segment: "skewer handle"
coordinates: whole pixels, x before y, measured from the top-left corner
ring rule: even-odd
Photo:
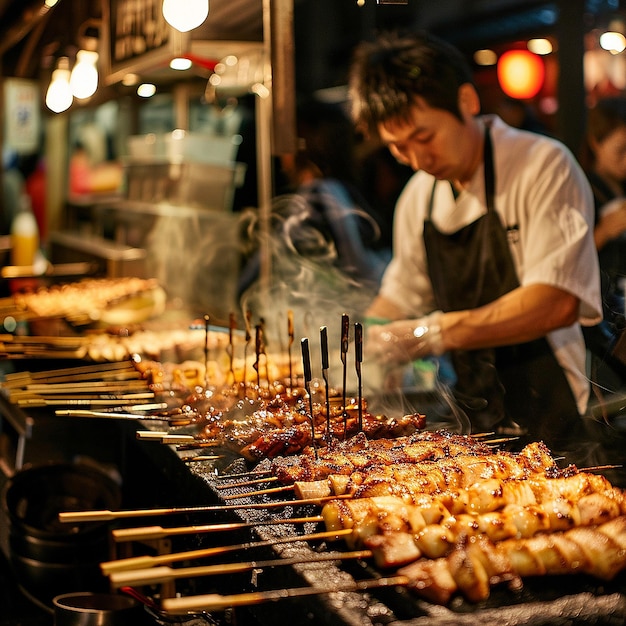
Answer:
[[[182,614],[201,611],[221,611],[231,607],[252,605],[270,601],[275,601],[283,599],[338,592],[352,592],[363,591],[374,588],[409,585],[410,580],[405,576],[396,576],[359,581],[327,588],[305,587],[267,591],[252,592],[230,595],[209,594],[174,598],[164,598],[162,605],[164,611],[171,614]]]
[[[341,349],[342,361],[346,362],[345,361],[345,357],[348,351],[349,345],[349,316],[346,314],[342,314],[341,323]]]
[[[310,383],[312,378],[311,371],[311,363],[310,358],[309,343],[308,338],[301,338],[301,348],[302,354],[303,370],[305,383]]]
[[[102,510],[82,511],[59,512],[59,521],[66,523],[108,521],[123,518],[141,517],[147,514],[158,515],[171,513],[177,510],[169,508],[167,509],[133,510],[121,511]]]
[[[321,358],[322,370],[327,371],[329,368],[329,363],[328,340],[328,331],[326,326],[322,326],[320,329],[320,336]]]
[[[361,323],[356,322],[354,327],[355,337],[355,358],[356,364],[361,364],[363,361],[363,328]]]
[[[290,347],[293,343],[295,334],[294,327],[294,319],[292,310],[288,310],[287,314],[288,328],[288,337]]]

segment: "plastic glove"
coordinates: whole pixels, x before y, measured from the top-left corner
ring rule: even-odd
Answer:
[[[387,324],[368,327],[366,335],[365,349],[366,357],[387,365],[406,363],[429,356],[440,356],[444,351],[440,322],[442,311],[436,311],[420,319],[395,321]]]

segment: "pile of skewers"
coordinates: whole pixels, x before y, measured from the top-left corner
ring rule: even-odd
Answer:
[[[360,324],[354,324],[355,368],[359,382],[357,398],[346,396],[346,384],[340,392],[329,384],[329,357],[327,327],[320,328],[322,380],[312,378],[308,339],[302,339],[302,369],[294,364],[291,352],[294,337],[291,311],[288,317],[289,346],[282,376],[278,379],[272,376],[270,365],[279,361],[267,356],[262,322],[257,324],[253,332],[248,315],[241,364],[235,359],[237,328],[232,318],[228,333],[228,344],[215,340],[216,332],[205,317],[204,368],[181,365],[168,369],[162,364],[136,356],[119,362],[84,366],[41,372],[22,372],[8,375],[1,387],[11,401],[23,408],[54,406],[56,416],[117,419],[141,419],[154,424],[160,421],[165,430],[152,429],[137,432],[137,438],[177,445],[179,450],[189,451],[216,448],[236,453],[251,462],[301,451],[308,446],[315,448],[364,432],[370,439],[410,434],[425,427],[425,415],[416,413],[394,418],[369,412],[362,391],[360,372],[362,357],[362,330]],[[347,375],[347,357],[350,328],[348,316],[342,317],[341,355],[344,381]],[[225,355],[229,358],[218,377],[213,376],[217,368],[210,366]]]
[[[120,307],[145,308],[148,316],[161,312],[165,294],[156,280],[130,277],[118,278],[91,278],[71,283],[42,287],[33,292],[19,293],[0,299],[0,315],[3,320],[10,316],[17,321],[30,322],[43,319],[61,318],[70,323],[78,326],[112,318],[116,308]]]

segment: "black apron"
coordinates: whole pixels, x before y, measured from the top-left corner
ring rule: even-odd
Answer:
[[[467,414],[474,432],[505,431],[516,424],[529,435],[528,440],[542,440],[549,446],[562,446],[579,415],[571,388],[546,339],[540,339],[511,346],[467,351],[457,350],[450,354],[457,378],[454,393],[458,406]],[[431,222],[436,182],[433,187],[428,216],[424,224],[424,240],[431,282],[437,307],[444,312],[476,308],[489,303],[518,287],[519,283],[507,240],[507,233],[494,206],[495,176],[490,131],[485,127],[484,174],[487,212],[474,222],[451,234],[441,233]]]

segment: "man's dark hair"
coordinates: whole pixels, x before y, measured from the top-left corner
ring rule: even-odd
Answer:
[[[375,132],[378,124],[393,118],[410,118],[410,110],[416,96],[422,97],[429,106],[446,110],[461,119],[461,114],[458,107],[458,90],[461,85],[473,82],[472,72],[462,53],[450,44],[432,35],[422,32],[407,33],[389,32],[381,34],[374,42],[363,42],[355,49],[349,74],[349,89],[353,121],[364,132]]]

